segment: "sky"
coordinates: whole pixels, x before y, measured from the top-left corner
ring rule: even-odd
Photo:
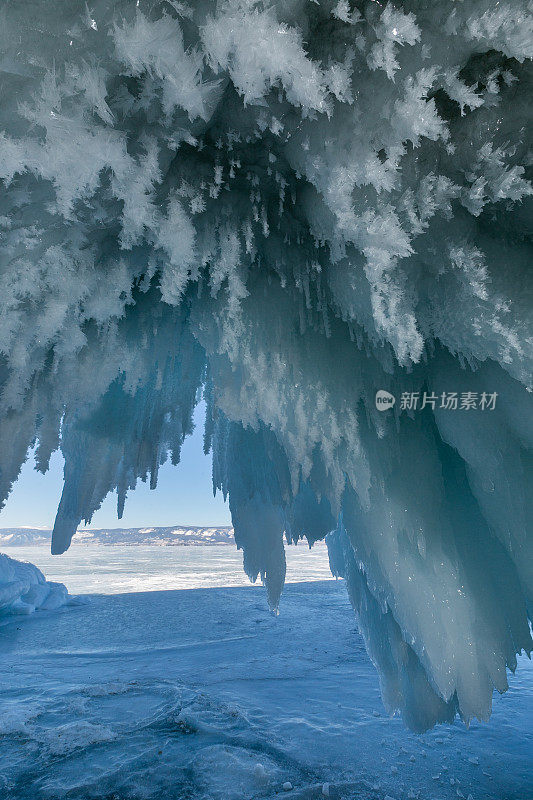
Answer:
[[[177,525],[204,526],[219,526],[232,524],[229,510],[220,493],[213,497],[211,477],[211,456],[203,455],[203,423],[205,416],[205,405],[202,401],[197,407],[194,414],[195,430],[183,445],[180,465],[174,467],[168,462],[160,468],[157,489],[150,490],[148,484],[139,482],[135,491],[129,492],[122,520],[118,520],[116,510],[116,493],[108,495],[90,523],[89,528],[173,526]],[[17,527],[35,527],[52,528],[63,485],[63,457],[57,452],[52,455],[49,471],[44,476],[34,470],[34,460],[31,453],[23,467],[5,507],[0,513],[0,528]]]

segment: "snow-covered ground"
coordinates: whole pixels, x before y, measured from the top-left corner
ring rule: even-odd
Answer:
[[[203,588],[226,586],[250,586],[250,581],[243,570],[243,554],[232,545],[222,544],[210,544],[191,547],[160,547],[152,545],[115,545],[103,547],[97,544],[73,545],[62,557],[52,556],[48,547],[42,545],[2,547],[12,558],[31,562],[39,567],[49,579],[66,583],[74,595],[97,593],[112,594],[144,590]],[[287,546],[287,582],[333,580],[329,564],[326,545],[319,541],[311,549],[301,540],[298,545]]]
[[[532,667],[524,658],[507,694],[496,698],[490,724],[441,726],[420,737],[407,732],[399,720],[384,715],[377,676],[367,656],[342,581],[317,581],[286,586],[278,618],[268,612],[263,587],[234,587],[94,595],[91,603],[4,621],[0,629],[0,797],[4,800],[81,800],[86,798],[172,800],[247,800],[285,796],[289,798],[341,797],[371,800],[458,800],[529,800],[533,784],[531,714],[533,710]]]

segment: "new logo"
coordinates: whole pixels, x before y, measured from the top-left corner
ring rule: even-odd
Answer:
[[[388,409],[393,407],[395,403],[395,397],[391,394],[385,390],[377,390],[375,398],[375,402],[377,410],[384,411]]]

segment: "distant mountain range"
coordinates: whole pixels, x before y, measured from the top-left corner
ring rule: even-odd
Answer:
[[[86,545],[90,544],[105,545],[136,545],[173,546],[187,546],[219,544],[234,544],[233,528],[229,526],[217,527],[199,527],[174,526],[170,527],[157,527],[102,529],[89,530],[85,529],[78,530],[73,539],[73,544]],[[0,530],[0,546],[50,545],[52,531],[33,528],[5,528]]]

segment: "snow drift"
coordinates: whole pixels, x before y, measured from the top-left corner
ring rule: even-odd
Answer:
[[[66,587],[60,583],[47,581],[41,571],[31,563],[23,562],[13,559],[4,554],[0,554],[0,616],[8,614],[30,614],[37,610],[54,610],[68,603],[70,599]]]
[[[60,446],[65,458],[65,483],[53,533],[53,552],[63,552],[81,520],[88,520],[109,491],[117,490],[119,516],[139,477],[156,486],[158,467],[167,457],[177,464],[200,391],[207,398],[206,450],[212,449],[214,488],[228,494],[236,537],[250,578],[263,577],[272,607],[278,603],[285,575],[284,542],[306,536],[310,543],[328,534],[337,571],[347,577],[352,600],[381,676],[385,701],[417,730],[458,713],[466,720],[490,714],[493,687],[503,692],[519,651],[532,649],[528,619],[533,587],[531,476],[533,442],[531,232],[531,12],[524,0],[388,3],[321,0],[186,2],[32,0],[2,4],[0,32],[1,324],[0,494],[6,498],[29,448],[37,441],[37,468],[46,470],[51,452]],[[377,391],[396,400],[384,410],[375,404]]]

